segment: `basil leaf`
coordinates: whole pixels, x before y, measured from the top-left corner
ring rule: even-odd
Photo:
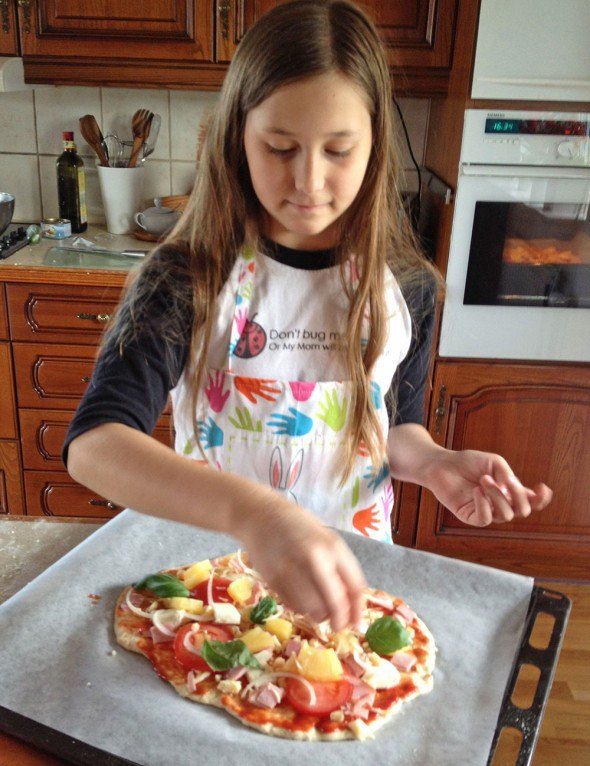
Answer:
[[[410,635],[404,626],[398,620],[386,615],[376,620],[371,624],[366,632],[366,639],[371,649],[380,655],[385,655],[390,654],[412,643]]]
[[[250,620],[255,623],[261,624],[269,617],[278,611],[277,602],[269,596],[265,596],[253,607],[250,613]]]
[[[190,596],[190,592],[177,577],[169,574],[151,574],[132,586],[137,589],[145,589],[149,590],[157,596],[161,598],[181,596],[187,597]]]
[[[220,671],[226,670],[240,665],[252,668],[260,669],[261,665],[249,650],[244,642],[240,640],[225,642],[204,639],[201,649],[201,656],[213,670]]]

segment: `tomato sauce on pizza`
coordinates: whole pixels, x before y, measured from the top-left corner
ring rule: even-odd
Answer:
[[[436,647],[431,633],[414,611],[400,598],[377,589],[366,588],[364,615],[358,627],[333,632],[328,622],[318,623],[289,609],[252,568],[245,553],[239,552],[151,574],[122,591],[115,609],[114,628],[118,642],[128,650],[140,653],[149,660],[157,674],[180,694],[193,701],[222,708],[243,723],[268,735],[307,740],[365,739],[373,736],[404,704],[432,689]]]

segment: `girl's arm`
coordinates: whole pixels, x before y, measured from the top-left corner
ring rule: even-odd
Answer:
[[[503,522],[528,516],[534,510],[542,510],[552,499],[552,491],[544,484],[540,483],[533,489],[525,488],[514,474],[507,462],[499,455],[472,450],[452,451],[437,445],[424,427],[414,423],[393,426],[390,430],[388,440],[388,453],[391,475],[398,480],[407,481],[421,485],[432,491],[440,502],[464,522],[476,526],[485,526],[493,522]]]
[[[294,610],[310,614],[317,621],[329,618],[335,631],[361,619],[362,591],[366,584],[358,562],[340,536],[327,528],[310,513],[266,487],[230,473],[219,472],[180,455],[140,431],[120,423],[106,423],[87,431],[73,439],[69,446],[67,469],[74,479],[117,504],[154,516],[224,532],[240,539],[250,554],[253,564],[272,588],[278,592]]]

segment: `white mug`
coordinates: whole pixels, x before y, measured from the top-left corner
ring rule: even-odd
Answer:
[[[135,216],[135,220],[138,225],[146,231],[155,235],[161,235],[170,230],[179,218],[179,214],[171,209],[163,207],[150,207],[142,212],[138,212]]]

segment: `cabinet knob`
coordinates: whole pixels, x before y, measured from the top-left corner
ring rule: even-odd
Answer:
[[[96,321],[100,323],[107,323],[111,319],[111,315],[106,313],[100,313],[96,314],[88,313],[81,312],[76,315],[77,318],[84,320],[92,321]]]
[[[447,414],[447,410],[445,406],[445,400],[447,391],[446,386],[442,385],[439,391],[439,398],[437,407],[435,411],[435,434],[440,436],[443,420]]]

